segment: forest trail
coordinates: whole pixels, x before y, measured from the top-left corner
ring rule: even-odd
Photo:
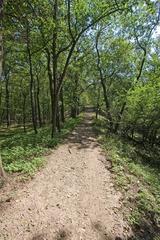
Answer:
[[[124,221],[120,211],[121,203],[121,194],[114,189],[111,174],[106,168],[104,163],[105,157],[96,139],[92,126],[92,119],[91,114],[86,113],[85,119],[69,136],[52,154],[48,156],[48,162],[42,170],[36,174],[33,180],[26,184],[24,188],[18,190],[15,199],[8,203],[6,203],[6,207],[0,212],[0,240],[91,240],[110,240],[127,239],[128,226]]]

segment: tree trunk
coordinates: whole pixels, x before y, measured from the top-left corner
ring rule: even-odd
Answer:
[[[3,69],[3,43],[2,36],[0,33],[0,81],[2,79]],[[1,25],[0,27],[1,29]]]
[[[59,105],[58,103],[57,107],[57,111],[56,124],[58,131],[61,132],[60,119]]]
[[[76,118],[77,116],[77,111],[76,106],[71,106],[71,116],[72,118]]]
[[[46,107],[45,109],[45,105],[46,104],[42,103],[42,124],[44,125],[46,121],[46,117],[45,119],[46,116],[45,111]]]
[[[0,81],[2,79],[3,69],[3,41],[2,30],[0,33]],[[0,3],[0,29],[2,29],[2,25],[3,13],[3,0],[1,0]]]
[[[58,94],[54,94],[53,101],[52,116],[52,135],[51,133],[52,139],[57,130],[57,118],[58,104],[58,98],[59,98]]]
[[[5,100],[6,104],[6,115],[7,129],[10,125],[10,101],[9,86],[9,75],[8,77],[6,73],[5,81],[6,85],[5,84],[6,94]]]
[[[38,118],[39,125],[40,129],[42,126],[41,111],[40,103],[39,98],[40,91],[40,87],[39,84],[40,86],[38,74],[37,76],[37,91],[36,95],[37,99],[37,104]]]
[[[36,129],[38,126],[38,113],[37,98],[37,85],[35,80],[33,78],[33,93],[34,107],[34,112],[36,124]]]
[[[1,178],[5,178],[6,177],[5,172],[3,168],[2,159],[0,154],[0,176]]]
[[[0,80],[0,125],[2,122],[2,116],[3,112],[2,105],[2,83]]]
[[[55,109],[55,103],[56,99],[54,95],[54,87],[52,75],[51,66],[51,58],[50,53],[48,49],[46,49],[47,57],[47,69],[49,81],[50,90],[51,106],[51,118],[52,130],[51,135],[53,139],[54,133],[56,130],[56,113],[57,111]]]
[[[103,92],[105,103],[107,115],[109,122],[111,132],[113,129],[113,124],[112,117],[110,111],[110,107],[109,100],[107,94],[107,90],[104,77],[103,78],[103,73],[101,67],[101,60],[99,51],[98,46],[98,41],[100,34],[100,32],[98,32],[96,39],[96,43],[97,59],[97,66],[99,71],[101,84],[102,86]]]
[[[113,124],[112,117],[110,111],[110,106],[107,94],[107,91],[105,83],[103,78],[101,78],[101,82],[103,90],[103,92],[105,103],[107,115],[109,121],[110,129],[113,130]]]
[[[64,124],[65,120],[64,107],[64,103],[63,90],[63,86],[61,89],[60,95],[61,107],[60,112],[61,110],[61,120]]]
[[[78,86],[79,79],[77,75],[77,73],[74,77],[75,81],[74,82],[73,94],[72,99],[73,97],[72,101],[71,112],[71,116],[72,118],[76,118],[78,114],[78,101],[79,103],[77,94]],[[76,62],[76,59],[75,60]]]
[[[125,110],[126,102],[124,102],[122,106],[121,110],[118,116],[117,123],[115,125],[114,131],[116,134],[119,129],[120,123],[120,122],[122,118],[124,110]]]
[[[28,21],[27,23],[27,47],[28,59],[29,65],[30,81],[30,97],[31,105],[32,117],[32,121],[35,134],[37,134],[37,119],[36,114],[35,103],[35,99],[34,84],[33,69],[32,62],[32,58],[30,48],[29,30]]]
[[[55,0],[53,10],[53,18],[55,23],[55,27],[53,32],[52,45],[52,70],[53,74],[52,81],[52,88],[51,90],[53,91],[52,108],[52,138],[57,129],[57,124],[58,108],[59,94],[57,84],[58,84],[57,69],[57,49],[57,20],[58,6],[58,2],[59,1]]]
[[[96,119],[98,119],[99,112],[100,108],[99,110],[100,106],[99,102],[100,100],[100,87],[98,87],[98,93],[96,107]]]
[[[23,94],[23,127],[25,133],[26,131],[26,96],[27,95]]]

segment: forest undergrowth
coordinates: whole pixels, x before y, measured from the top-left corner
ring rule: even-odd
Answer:
[[[128,220],[134,231],[138,232],[139,239],[142,239],[142,237],[146,236],[146,238],[151,235],[154,237],[151,239],[160,239],[160,179],[158,159],[160,158],[160,149],[156,148],[152,148],[149,146],[144,147],[144,145],[136,144],[130,140],[121,137],[106,131],[106,122],[103,118],[94,121],[94,127],[98,134],[99,141],[101,144],[105,152],[107,157],[106,166],[113,173],[113,177],[115,181],[116,188],[122,192],[123,209],[124,217]],[[107,162],[109,161],[109,167]]]
[[[40,129],[36,135],[30,128],[26,133],[22,132],[19,128],[15,128],[11,127],[3,136],[4,128],[1,132],[0,144],[2,161],[4,168],[4,170],[10,173],[19,172],[29,175],[31,175],[35,173],[37,169],[39,169],[45,162],[45,158],[43,157],[45,154],[49,154],[50,150],[55,147],[63,140],[66,136],[81,120],[82,116],[72,119],[71,118],[66,121],[61,130],[62,131],[56,133],[52,139],[50,133],[50,126],[45,126]]]

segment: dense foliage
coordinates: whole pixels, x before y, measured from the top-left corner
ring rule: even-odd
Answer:
[[[159,64],[159,44],[156,30],[159,23],[159,3],[155,1],[137,1],[133,0],[121,1],[69,1],[54,0],[56,1],[41,0],[35,1],[18,1],[7,0],[1,7],[1,39],[1,50],[3,50],[3,73],[0,84],[0,123],[8,127],[13,124],[23,125],[25,131],[29,123],[32,123],[35,133],[39,127],[48,122],[52,122],[52,138],[56,129],[60,130],[66,114],[76,117],[81,107],[88,104],[95,106],[98,111],[106,115],[107,125],[111,131],[122,133],[136,139],[150,142],[152,144],[159,142]]]

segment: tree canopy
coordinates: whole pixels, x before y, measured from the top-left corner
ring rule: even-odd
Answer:
[[[1,4],[1,46],[2,54],[1,64],[3,68],[0,85],[0,123],[9,126],[13,124],[23,125],[26,132],[26,125],[32,123],[35,134],[43,124],[51,123],[51,136],[53,137],[55,132],[61,128],[67,114],[75,118],[86,105],[93,106],[98,114],[103,114],[106,119],[106,128],[115,133],[120,133],[134,137],[140,136],[148,142],[159,142],[159,64],[159,36],[156,30],[159,24],[160,7],[158,1],[143,1],[129,0],[125,1],[71,0],[64,1],[60,0],[39,0],[15,1],[9,0]]]

